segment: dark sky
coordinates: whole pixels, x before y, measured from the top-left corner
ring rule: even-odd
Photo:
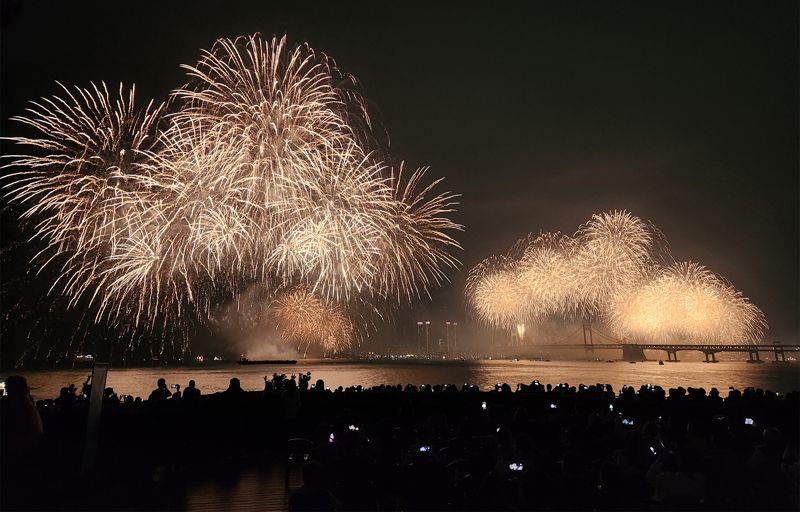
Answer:
[[[287,33],[292,42],[305,42],[334,57],[343,70],[355,74],[391,137],[391,154],[414,165],[430,165],[432,175],[446,177],[446,187],[463,195],[458,221],[467,227],[462,236],[464,272],[453,273],[453,284],[435,293],[438,315],[461,315],[463,273],[487,255],[504,251],[519,237],[541,230],[572,232],[595,211],[624,208],[662,228],[677,259],[699,261],[729,279],[764,311],[772,328],[767,338],[797,342],[800,286],[798,240],[798,5],[796,1],[586,2],[492,2],[468,6],[462,2],[164,2],[27,2],[2,0],[2,134],[15,133],[6,119],[22,111],[26,100],[57,92],[53,80],[84,85],[90,80],[135,82],[140,96],[162,99],[184,79],[178,64],[196,62],[200,48],[209,48],[217,37],[260,32],[266,36]]]

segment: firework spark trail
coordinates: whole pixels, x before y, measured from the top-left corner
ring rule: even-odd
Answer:
[[[293,211],[283,226],[284,233],[282,239],[269,256],[269,262],[286,282],[296,275],[326,296],[336,299],[376,287],[382,267],[380,260],[382,256],[380,243],[391,227],[388,209],[392,202],[391,191],[381,174],[382,166],[371,162],[367,156],[361,156],[359,148],[353,143],[342,153],[323,152],[306,166],[298,167],[291,180],[283,179],[280,184],[284,191],[285,200],[276,206]]]
[[[266,283],[275,292],[301,283],[327,300],[410,299],[445,279],[444,269],[458,264],[448,251],[459,246],[447,232],[462,228],[445,217],[455,208],[455,194],[432,192],[438,181],[422,186],[425,168],[405,177],[380,161],[371,122],[353,78],[340,72],[332,60],[303,45],[291,49],[284,38],[266,40],[257,35],[217,41],[195,66],[186,66],[188,83],[172,93],[176,111],[166,114],[164,105],[149,104],[136,110],[133,91],[120,86],[118,100],[105,87],[65,89],[66,97],[46,99],[29,109],[30,116],[14,118],[40,132],[39,138],[9,138],[30,149],[32,154],[11,156],[14,172],[6,176],[7,198],[25,208],[22,217],[36,220],[36,235],[48,244],[44,257],[63,266],[51,292],[67,295],[73,307],[84,297],[97,307],[95,321],[106,320],[132,331],[183,325],[194,315],[203,322],[220,296],[234,298],[252,282]]]
[[[370,119],[363,100],[355,89],[356,82],[352,76],[342,74],[331,59],[315,52],[306,44],[289,49],[285,37],[268,41],[255,35],[233,39],[218,39],[210,51],[203,51],[203,56],[195,66],[184,66],[191,81],[173,94],[185,105],[174,117],[175,121],[202,122],[220,131],[220,138],[248,147],[253,158],[280,167],[281,160],[294,155],[302,155],[306,150],[325,147],[345,147],[354,139],[364,148],[363,140],[369,138]],[[265,169],[275,170],[270,164]]]
[[[455,212],[457,195],[447,192],[434,195],[434,189],[443,181],[439,178],[427,185],[422,185],[428,167],[418,168],[406,179],[402,163],[396,174],[392,173],[390,180],[393,186],[393,200],[390,206],[388,230],[381,245],[384,271],[380,288],[390,297],[393,290],[396,300],[408,299],[433,285],[437,286],[446,280],[445,269],[459,266],[459,261],[448,252],[448,248],[460,248],[458,242],[446,233],[462,230],[462,226],[450,220],[446,215]]]
[[[153,149],[157,141],[157,127],[165,106],[150,102],[142,108],[135,107],[135,87],[127,88],[121,83],[116,97],[110,93],[105,83],[87,88],[69,88],[59,83],[65,97],[53,96],[33,103],[28,115],[11,118],[44,134],[42,138],[13,137],[8,139],[30,150],[30,154],[4,156],[14,161],[4,166],[21,169],[5,176],[7,196],[11,202],[23,205],[22,219],[35,219],[35,236],[48,242],[48,252],[44,266],[50,263],[61,264],[61,274],[51,286],[70,298],[70,304],[74,306],[83,295],[103,286],[103,275],[108,262],[105,256],[116,248],[129,234],[127,219],[129,211],[128,202],[123,199],[137,193],[138,180],[133,179],[142,160],[138,151]]]
[[[573,237],[547,233],[521,240],[505,257],[487,259],[470,271],[466,289],[467,299],[478,318],[486,324],[513,332],[528,323],[540,323],[546,319],[579,320],[589,317],[609,326],[616,335],[643,342],[724,343],[754,343],[760,340],[767,325],[762,312],[729,283],[696,263],[669,264],[670,256],[663,233],[628,212],[596,213]]]

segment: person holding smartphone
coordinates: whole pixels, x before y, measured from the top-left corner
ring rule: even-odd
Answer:
[[[172,393],[167,389],[166,382],[164,378],[160,378],[157,382],[157,388],[152,391],[148,397],[148,401],[163,401],[170,397]]]

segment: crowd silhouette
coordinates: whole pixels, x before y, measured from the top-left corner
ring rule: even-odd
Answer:
[[[617,391],[607,384],[582,385],[529,383],[515,386],[500,384],[487,391],[472,385],[388,385],[327,389],[323,380],[302,374],[265,376],[263,391],[245,391],[236,377],[224,392],[204,395],[194,381],[170,391],[160,378],[146,401],[105,389],[95,477],[103,483],[87,497],[72,486],[81,459],[91,384],[64,387],[57,398],[34,402],[23,377],[8,377],[0,409],[2,424],[3,508],[106,508],[117,505],[122,496],[130,508],[181,508],[181,490],[199,468],[214,467],[227,474],[256,459],[302,466],[303,486],[293,490],[288,506],[294,510],[796,510],[799,506],[798,391],[783,395],[759,389],[729,390],[724,398],[717,389],[626,386]]]

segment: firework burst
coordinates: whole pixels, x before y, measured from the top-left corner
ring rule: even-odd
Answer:
[[[304,45],[291,48],[285,38],[266,40],[257,35],[217,41],[195,66],[186,66],[188,82],[172,94],[172,113],[152,102],[135,109],[133,89],[120,88],[117,98],[103,85],[86,89],[62,87],[66,95],[34,103],[29,116],[13,118],[39,131],[39,138],[10,138],[32,154],[11,156],[14,171],[6,176],[7,198],[23,207],[23,219],[34,219],[35,234],[49,246],[43,255],[60,264],[61,275],[53,283],[52,292],[68,296],[73,307],[84,296],[96,307],[95,321],[105,319],[132,332],[205,321],[216,302],[236,297],[251,283],[264,283],[274,291],[300,285],[325,301],[411,299],[445,279],[444,269],[458,264],[448,251],[459,246],[447,232],[462,228],[447,218],[455,204],[453,194],[432,192],[439,181],[423,186],[424,168],[405,178],[381,162],[369,115],[352,77],[340,72],[332,60]]]
[[[645,222],[627,212],[614,211],[598,214],[594,214],[589,222],[580,227],[575,237],[578,247],[571,259],[573,271],[574,289],[578,296],[578,300],[586,316],[596,315],[603,310],[610,300],[634,287],[647,278],[652,268],[651,250],[653,246],[653,237]]]
[[[283,339],[297,345],[298,350],[305,354],[311,346],[319,346],[325,355],[332,355],[349,350],[354,339],[355,329],[345,310],[340,306],[317,295],[301,287],[288,290],[275,300],[272,310],[276,325]]]
[[[14,160],[3,168],[15,167],[16,171],[5,175],[5,188],[10,201],[23,207],[22,219],[34,221],[34,236],[48,243],[44,266],[58,264],[60,273],[51,288],[68,297],[72,306],[87,295],[102,296],[106,293],[109,256],[126,245],[133,229],[128,222],[137,194],[144,192],[138,169],[146,159],[140,152],[153,149],[157,144],[157,128],[165,107],[152,101],[140,108],[136,107],[134,87],[127,88],[121,83],[115,96],[104,83],[86,88],[71,88],[58,84],[64,94],[32,102],[27,115],[11,118],[39,132],[40,138],[12,137],[8,139],[27,149],[30,154],[5,156]]]
[[[672,342],[709,344],[718,343],[755,343],[761,340],[766,325],[762,312],[731,285],[701,265],[689,262],[675,264],[659,271],[656,277],[624,295],[617,297],[609,311],[610,323],[616,331],[632,340],[667,343]]]
[[[503,329],[514,330],[518,324],[525,323],[528,316],[528,307],[525,296],[526,292],[519,277],[519,266],[517,262],[507,257],[490,257],[479,264],[469,272],[466,285],[468,301],[480,320],[494,327]]]
[[[529,241],[519,264],[519,275],[520,285],[523,289],[529,318],[568,317],[575,314],[579,306],[577,302],[577,284],[574,275],[573,258],[576,251],[576,243],[573,238],[557,233],[543,233]]]
[[[577,321],[589,318],[606,325],[618,336],[641,342],[726,343],[758,343],[767,327],[763,314],[727,281],[696,263],[669,264],[670,256],[664,237],[655,227],[628,213],[615,211],[595,215],[571,237],[558,234],[545,233],[519,241],[506,257],[486,259],[470,271],[466,289],[467,299],[479,319],[488,325],[513,331],[515,325],[536,324],[548,320]]]

